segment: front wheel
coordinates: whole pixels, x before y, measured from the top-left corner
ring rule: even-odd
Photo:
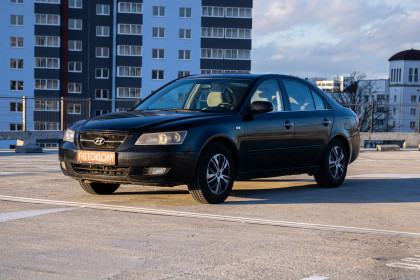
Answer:
[[[120,184],[106,183],[96,182],[92,182],[83,180],[79,180],[80,186],[81,184],[82,189],[88,193],[93,194],[107,195],[113,193],[119,188]]]
[[[223,145],[219,143],[213,143],[207,146],[200,157],[192,182],[188,186],[189,192],[195,200],[201,203],[215,204],[224,202],[229,195],[234,182],[235,170],[235,166],[233,158],[230,151]]]
[[[343,182],[346,176],[348,162],[348,158],[345,147],[341,141],[337,139],[335,139],[327,146],[324,157],[322,160],[320,167],[318,171],[315,175],[315,179],[318,184],[323,187],[333,188],[340,186]]]

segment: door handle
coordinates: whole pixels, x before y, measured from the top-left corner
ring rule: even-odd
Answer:
[[[331,121],[330,121],[326,119],[324,119],[321,123],[325,126],[329,126],[327,125],[331,124]]]
[[[283,126],[287,129],[289,129],[294,126],[294,124],[288,121],[286,121]]]

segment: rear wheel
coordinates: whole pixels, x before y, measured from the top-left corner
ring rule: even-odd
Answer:
[[[234,161],[230,151],[223,145],[219,143],[213,143],[207,146],[200,157],[192,182],[188,186],[189,192],[196,201],[203,203],[215,204],[224,202],[229,195],[234,182],[235,168]]]
[[[79,180],[79,182],[84,191],[91,194],[96,194],[105,195],[114,193],[119,187],[121,185],[119,184],[108,183],[94,182],[82,180]]]
[[[348,157],[343,143],[339,140],[335,139],[327,146],[324,157],[321,163],[320,168],[315,175],[315,179],[318,184],[323,187],[333,188],[340,186],[343,182],[346,176],[348,161]]]

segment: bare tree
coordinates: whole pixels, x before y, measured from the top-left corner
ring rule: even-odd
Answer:
[[[332,98],[336,100],[341,105],[349,108],[355,112],[359,119],[360,131],[365,132],[372,130],[373,131],[380,131],[378,130],[389,131],[393,128],[389,126],[389,106],[385,105],[378,107],[375,103],[375,94],[378,93],[378,89],[372,80],[366,80],[366,74],[358,72],[353,72],[350,76],[351,84],[345,88],[342,92],[333,93]]]

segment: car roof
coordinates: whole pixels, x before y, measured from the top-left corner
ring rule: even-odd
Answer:
[[[194,79],[195,78],[222,78],[243,79],[248,79],[257,80],[266,78],[271,77],[275,77],[279,78],[282,77],[293,78],[301,80],[300,78],[288,75],[276,74],[204,74],[200,75],[192,75],[184,78],[186,78],[186,79],[190,78]]]

